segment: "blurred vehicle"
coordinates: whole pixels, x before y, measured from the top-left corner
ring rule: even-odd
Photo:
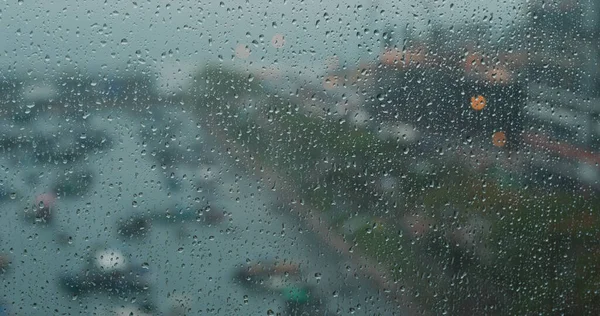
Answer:
[[[108,132],[102,130],[89,124],[76,124],[73,120],[63,116],[57,115],[52,115],[48,116],[43,116],[31,126],[35,155],[41,162],[58,161],[65,161],[74,162],[79,160],[87,155],[100,152],[113,146],[113,139]]]
[[[302,316],[317,315],[325,315],[329,314],[327,308],[326,303],[322,298],[317,295],[315,290],[308,286],[299,284],[301,285],[293,285],[285,287],[281,291],[284,299],[286,311],[286,315]]]
[[[82,197],[91,191],[95,184],[94,173],[91,168],[75,165],[65,171],[54,180],[52,191],[62,198],[69,198]]]
[[[378,138],[385,140],[392,140],[398,143],[407,145],[416,143],[420,138],[420,132],[411,124],[404,123],[400,122],[394,122],[390,123],[384,122],[379,125],[378,131]]]
[[[12,120],[8,119],[2,119],[0,122],[0,144],[3,151],[7,150],[19,144],[19,138],[20,134],[19,129],[20,126],[16,124]]]
[[[150,286],[149,271],[141,264],[131,261],[130,257],[118,247],[97,247],[90,255],[87,266],[78,272],[70,272],[64,273],[58,278],[62,288],[73,295],[77,295],[95,292],[113,293],[119,295],[130,293],[135,293],[140,294],[148,291]]]
[[[140,216],[138,217],[133,217],[120,221],[117,225],[117,232],[121,237],[128,238],[142,238],[146,236],[150,229],[151,225],[151,218],[144,216]]]
[[[18,122],[26,122],[31,120],[44,110],[53,105],[53,103],[57,100],[58,94],[58,90],[55,84],[47,82],[41,83],[34,82],[22,87],[22,102],[12,108],[12,119]]]
[[[234,279],[247,288],[257,291],[265,291],[278,293],[283,298],[286,310],[285,315],[322,315],[326,314],[327,308],[324,299],[319,294],[315,286],[305,281],[301,271],[299,265],[290,262],[282,263],[271,261],[267,261],[240,268],[234,273]]]
[[[25,214],[26,219],[32,220],[49,224],[53,222],[57,208],[57,202],[58,198],[70,198],[81,197],[88,193],[94,184],[93,178],[91,170],[79,168],[77,166],[73,169],[66,170],[53,180],[52,188],[46,192],[36,195],[31,207],[31,213],[27,207]]]
[[[33,217],[37,221],[50,224],[53,221],[56,204],[56,194],[52,193],[42,193],[37,196],[34,203],[32,208],[33,212],[25,214],[29,217]]]
[[[201,223],[208,226],[217,225],[223,222],[226,218],[225,211],[209,206],[200,207],[194,206],[192,207],[175,207],[162,212],[157,212],[149,214],[136,215],[124,220],[119,221],[117,225],[117,233],[124,238],[142,238],[146,237],[152,226],[156,224],[167,224],[180,225],[179,229],[183,229],[182,225],[190,223]]]
[[[118,316],[150,316],[155,314],[157,308],[150,304],[145,304],[137,305],[131,304],[133,305],[128,305],[117,307],[111,315]]]
[[[256,289],[269,290],[281,290],[287,282],[298,280],[301,277],[300,268],[297,264],[291,263],[263,262],[265,263],[258,263],[245,267],[240,267],[234,274],[234,279],[236,280],[246,287],[251,287]]]
[[[10,310],[10,305],[2,301],[0,301],[0,316],[8,316],[13,315]]]
[[[8,254],[0,253],[0,274],[3,273],[4,273],[9,269],[11,262],[10,256]]]

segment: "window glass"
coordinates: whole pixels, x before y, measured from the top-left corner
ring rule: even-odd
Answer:
[[[0,315],[509,315],[596,315],[600,313],[600,248],[598,244],[600,195],[600,4],[597,0],[295,1],[282,0],[264,1],[18,1],[0,3],[0,311]]]

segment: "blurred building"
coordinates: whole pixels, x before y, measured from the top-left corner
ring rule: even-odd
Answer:
[[[600,160],[600,123],[599,119],[600,107],[600,45],[600,2],[593,0],[558,0],[548,1],[536,0],[529,3],[526,25],[526,50],[528,54],[527,76],[528,80],[528,100],[525,106],[526,124],[524,134],[524,140],[532,150],[532,169],[539,179],[553,178],[577,184],[581,183],[598,188],[600,177],[600,170],[597,165]]]
[[[463,143],[467,138],[487,147],[516,147],[520,144],[521,113],[525,90],[522,82],[514,75],[507,62],[497,62],[509,50],[494,43],[488,26],[476,24],[462,27],[458,30],[452,31],[434,23],[428,36],[416,37],[406,30],[403,40],[399,41],[390,38],[391,31],[385,32],[383,41],[384,45],[379,62],[371,67],[368,71],[360,70],[361,73],[367,73],[370,80],[361,80],[364,89],[370,96],[365,105],[371,115],[378,124],[393,121],[412,125],[426,138],[432,137],[439,140],[449,139],[455,143]],[[493,136],[497,133],[503,137],[502,142],[493,143]],[[472,103],[477,100],[479,107]],[[482,38],[491,40],[477,41]]]

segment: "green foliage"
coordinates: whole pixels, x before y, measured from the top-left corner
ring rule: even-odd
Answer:
[[[407,154],[404,147],[393,141],[381,141],[374,131],[331,119],[314,117],[296,110],[299,106],[290,105],[290,101],[265,92],[256,80],[250,81],[251,74],[239,73],[220,67],[209,67],[196,77],[198,84],[196,102],[200,115],[212,118],[232,142],[242,143],[261,164],[274,166],[280,174],[286,174],[310,206],[320,212],[345,212],[330,215],[340,230],[349,216],[360,214],[374,219],[351,235],[357,247],[392,271],[394,277],[412,291],[416,299],[436,313],[469,314],[474,312],[484,314],[553,314],[558,313],[577,314],[581,311],[600,308],[598,293],[599,278],[598,211],[600,201],[563,192],[528,188],[510,178],[510,173],[495,169],[477,173],[466,168],[461,162]],[[390,193],[381,192],[376,183],[382,174],[395,177],[399,183]],[[422,219],[426,228],[422,234],[412,235],[404,216],[412,216]],[[259,100],[254,116],[245,115],[239,99]],[[417,172],[411,165],[426,158],[434,165],[433,171]],[[385,225],[373,227],[377,217],[383,219]]]

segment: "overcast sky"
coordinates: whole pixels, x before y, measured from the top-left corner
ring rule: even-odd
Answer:
[[[428,18],[445,24],[476,23],[492,15],[491,28],[498,33],[522,13],[521,0],[491,1],[486,0],[424,1],[379,1],[379,8],[373,11],[371,1],[285,1],[281,0],[263,1],[226,0],[203,4],[199,1],[67,1],[63,0],[37,1],[22,1],[6,1],[0,5],[0,51],[2,55],[0,63],[4,72],[10,69],[27,70],[42,74],[69,67],[96,68],[104,65],[110,69],[128,63],[140,66],[158,66],[178,60],[197,65],[220,59],[231,60],[239,45],[248,45],[249,51],[237,55],[256,64],[278,62],[282,64],[295,63],[320,63],[333,54],[338,54],[342,60],[353,61],[359,56],[369,59],[368,46],[380,47],[373,38],[372,29],[383,29],[385,25],[396,25],[396,32],[401,35],[406,25],[419,31],[424,29]],[[276,33],[285,36],[281,48],[276,48],[272,41]],[[356,35],[367,26],[372,32],[362,38]],[[426,8],[430,8],[430,14],[425,14]]]

